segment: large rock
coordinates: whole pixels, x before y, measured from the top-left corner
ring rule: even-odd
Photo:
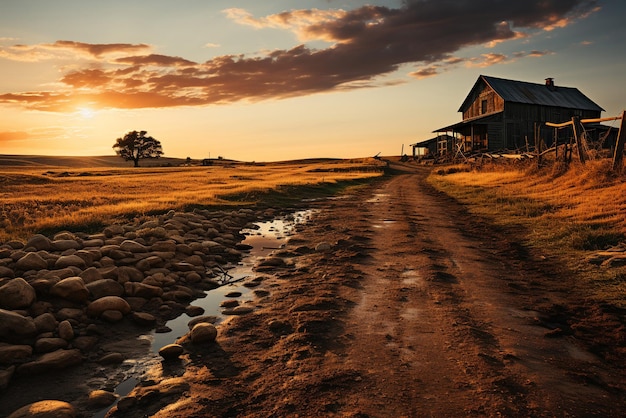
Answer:
[[[40,401],[25,406],[17,410],[8,416],[8,418],[72,418],[76,417],[76,412],[73,406],[67,402],[55,400],[46,400]]]
[[[124,293],[124,288],[121,284],[114,280],[110,279],[100,279],[87,284],[86,283],[86,287],[90,293],[93,299],[98,299],[107,296],[122,296]]]
[[[32,286],[26,282],[23,278],[15,278],[4,285],[0,287],[0,308],[15,309],[28,308],[36,299],[36,293]]]
[[[57,259],[55,263],[55,268],[60,269],[74,266],[84,270],[87,266],[84,259],[76,255],[65,255],[67,256],[62,256]]]
[[[120,250],[129,252],[134,253],[144,253],[148,251],[148,249],[143,245],[133,240],[124,240],[120,245]]]
[[[14,272],[11,268],[4,266],[0,266],[0,278],[11,278],[11,279],[15,277]],[[0,257],[1,258],[3,258],[4,257]]]
[[[32,355],[33,350],[30,345],[2,345],[0,348],[0,364],[12,364],[18,361],[26,359]]]
[[[209,323],[199,323],[194,326],[190,332],[190,337],[191,341],[195,344],[206,343],[214,342],[217,336],[217,328],[213,325]]]
[[[166,360],[170,360],[178,358],[184,351],[184,349],[181,345],[177,344],[169,344],[162,347],[159,351],[159,355]]]
[[[59,350],[49,353],[44,354],[35,360],[18,366],[17,371],[18,375],[30,375],[39,374],[53,370],[58,370],[73,366],[81,363],[83,359],[79,349],[71,349],[69,350]]]
[[[71,323],[69,320],[63,320],[63,321],[59,323],[58,330],[59,337],[69,342],[70,341],[74,339],[75,333]]]
[[[73,239],[60,239],[52,241],[52,247],[55,251],[59,251],[62,252],[70,249],[74,249],[77,250],[82,248],[82,244],[77,241]]]
[[[92,302],[88,305],[87,310],[88,315],[98,317],[106,311],[118,311],[125,315],[131,312],[131,308],[127,301],[120,297],[116,296],[106,296],[96,300]]]
[[[127,295],[130,296],[140,297],[148,299],[155,297],[159,297],[163,295],[163,290],[159,287],[142,283],[132,282],[125,282],[124,285],[124,290]]]
[[[38,251],[43,250],[47,251],[51,249],[52,245],[50,239],[40,234],[36,234],[29,239],[25,246],[27,248],[33,248]]]
[[[102,274],[97,268],[93,267],[90,267],[85,270],[79,275],[83,280],[85,284],[87,284],[101,280],[104,278]]]
[[[40,315],[34,318],[34,322],[36,326],[38,333],[51,332],[57,329],[58,323],[57,319],[55,317],[52,313],[47,312]]]
[[[89,291],[81,278],[77,276],[69,277],[60,281],[53,286],[50,291],[51,294],[58,297],[75,302],[82,303],[87,301],[89,297]]]
[[[37,253],[31,252],[26,254],[17,261],[16,264],[17,269],[24,271],[48,269],[48,262]]]
[[[68,342],[62,338],[54,337],[50,337],[46,338],[38,338],[34,345],[35,352],[40,353],[48,353],[62,349],[68,347]]]
[[[36,326],[32,318],[25,317],[17,313],[8,310],[0,309],[0,338],[5,337],[15,337],[34,336],[37,332]]]

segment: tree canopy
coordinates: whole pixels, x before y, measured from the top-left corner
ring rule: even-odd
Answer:
[[[163,153],[161,142],[150,136],[146,136],[147,132],[145,131],[131,131],[121,138],[117,139],[115,144],[113,147],[118,155],[128,161],[133,161],[135,167],[139,167],[139,160],[149,158],[159,158]]]

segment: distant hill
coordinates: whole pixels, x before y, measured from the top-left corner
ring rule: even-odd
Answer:
[[[0,166],[44,166],[81,168],[104,167],[132,167],[133,163],[114,155],[110,156],[51,156],[29,155],[4,155],[0,154]],[[145,159],[140,161],[140,166],[145,167],[166,166],[170,165],[177,166],[186,163],[186,160],[181,158],[169,158],[164,157],[157,159]]]

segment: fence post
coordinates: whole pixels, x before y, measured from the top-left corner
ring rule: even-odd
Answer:
[[[582,141],[582,133],[580,119],[577,115],[572,118],[572,126],[574,138],[577,148],[579,156],[580,161],[583,165],[586,163],[586,159],[584,147]]]
[[[626,142],[626,111],[623,111],[621,117],[621,122],[617,140],[615,150],[612,169],[614,172],[621,173],[623,170],[623,162],[624,146]]]

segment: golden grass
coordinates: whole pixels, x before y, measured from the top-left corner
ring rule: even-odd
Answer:
[[[527,232],[525,244],[563,262],[589,293],[590,298],[610,302],[626,308],[626,268],[605,269],[588,263],[585,259],[594,252],[626,242],[626,177],[611,175],[608,161],[593,161],[584,166],[574,164],[568,169],[557,167],[539,170],[530,166],[522,167],[495,168],[491,170],[469,171],[457,169],[435,170],[428,180],[437,188],[467,204],[472,212],[487,218],[496,224],[518,227]]]
[[[53,167],[4,167],[0,176],[0,241],[12,238],[24,238],[33,232],[63,228],[78,228],[103,224],[120,217],[129,217],[181,209],[193,206],[241,205],[254,202],[234,202],[227,199],[233,196],[250,196],[255,193],[273,190],[285,186],[302,186],[376,177],[382,174],[381,162],[373,159],[336,160],[265,164],[228,164],[203,167],[149,168],[110,168],[72,169]]]

